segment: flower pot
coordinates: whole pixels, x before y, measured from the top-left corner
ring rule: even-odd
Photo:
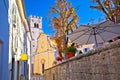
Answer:
[[[58,61],[62,61],[62,58],[61,57],[57,57],[56,60]]]
[[[75,56],[75,52],[67,52],[66,55],[67,60],[68,59]]]

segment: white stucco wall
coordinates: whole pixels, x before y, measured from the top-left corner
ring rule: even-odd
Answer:
[[[27,48],[28,60],[28,66],[29,64],[28,70],[29,74],[28,72],[29,80],[31,80],[30,71],[31,66],[30,65],[30,56],[31,52],[30,45],[30,40],[27,35]]]
[[[21,53],[27,53],[27,47],[26,36],[27,36],[26,34],[24,22],[22,20],[20,16],[20,14],[16,0],[10,0],[9,7],[9,15],[10,31],[10,36],[9,43],[10,41],[9,47],[10,45],[9,51],[9,55],[10,53],[9,58],[9,64],[10,62],[9,69],[10,79],[8,80],[19,80],[17,79],[21,76],[19,75],[23,75],[25,78],[26,74],[24,76],[24,72],[26,72],[23,70],[28,70],[25,68],[28,68],[24,66],[24,61],[22,62],[20,61],[20,57]],[[14,58],[14,63],[12,62],[12,58]],[[12,75],[13,73],[13,77]]]
[[[1,60],[0,71],[0,80],[9,80],[8,77],[9,77],[8,74],[8,59],[9,53],[8,55],[9,51],[9,31],[8,16],[8,0],[0,0],[0,41],[2,41],[2,52],[0,54],[1,58],[0,62]]]

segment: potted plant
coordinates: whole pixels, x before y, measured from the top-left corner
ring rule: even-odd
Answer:
[[[72,57],[76,55],[75,54],[77,50],[74,46],[71,46],[67,48],[66,51],[66,57],[67,59]]]
[[[62,59],[59,55],[56,59],[58,61],[62,61]]]

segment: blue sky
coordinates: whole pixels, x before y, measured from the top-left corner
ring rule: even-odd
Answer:
[[[50,27],[48,20],[46,20],[46,17],[49,11],[50,11],[50,7],[54,5],[55,1],[56,0],[33,0],[35,1],[31,0],[24,0],[26,12],[27,17],[29,17],[29,15],[41,16],[42,18],[42,26],[44,33],[51,35],[53,34],[53,33]],[[94,3],[91,3],[91,0],[69,0],[69,2],[71,2],[74,7],[78,7],[79,5],[79,11],[78,9],[77,13],[80,19],[78,23],[79,25],[81,24],[96,23],[100,20],[98,19],[104,19],[104,14],[103,16],[102,12],[99,11],[94,9],[90,9],[90,7],[88,7]]]

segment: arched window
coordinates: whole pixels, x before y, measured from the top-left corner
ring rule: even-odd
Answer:
[[[37,24],[37,28],[39,28],[39,24]]]
[[[43,59],[41,60],[42,68],[42,74],[44,74],[45,64],[45,59]]]
[[[37,28],[39,28],[39,24],[35,23],[34,22],[34,27]]]
[[[35,29],[37,26],[35,22],[34,25]]]

